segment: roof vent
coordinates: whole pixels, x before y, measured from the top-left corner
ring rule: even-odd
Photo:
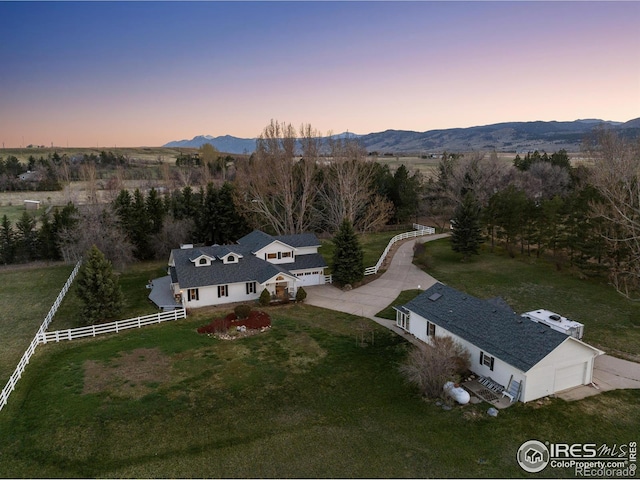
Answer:
[[[429,301],[430,300],[434,302],[438,300],[438,299],[442,297],[443,296],[439,293],[434,293],[429,297]]]
[[[551,315],[550,314],[548,318],[555,321],[561,321],[561,319],[560,315],[554,314]]]

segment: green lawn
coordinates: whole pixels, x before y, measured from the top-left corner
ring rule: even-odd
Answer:
[[[452,252],[448,239],[425,243],[427,260],[426,271],[441,282],[480,298],[502,297],[519,313],[539,309],[548,309],[585,324],[584,341],[614,354],[640,356],[640,303],[627,300],[603,280],[581,279],[578,274],[568,269],[558,271],[554,265],[544,260],[525,256],[512,258],[499,252],[492,254],[485,250],[467,262],[462,262],[460,255]]]
[[[397,370],[408,346],[402,338],[374,324],[374,343],[362,347],[355,341],[354,324],[362,320],[348,315],[301,305],[272,308],[273,328],[265,333],[230,342],[196,334],[195,328],[210,321],[207,315],[108,336],[40,347],[0,418],[0,477],[129,477],[284,478],[331,477],[336,478],[521,477],[525,474],[515,462],[516,449],[525,441],[623,443],[635,440],[640,429],[640,391],[617,391],[570,404],[555,398],[546,404],[515,405],[492,419],[485,414],[488,404],[469,405],[446,411],[422,399],[404,383]],[[571,470],[546,470],[537,477],[572,476]]]
[[[37,210],[31,210],[27,211],[22,203],[18,204],[10,205],[0,205],[0,221],[5,214],[11,223],[15,230],[15,225],[20,219],[25,211],[32,217],[36,218],[38,222],[46,210],[47,206],[41,206],[41,209]],[[28,195],[25,195],[25,198],[28,198]]]
[[[0,388],[3,388],[5,384],[15,369],[24,352],[32,340],[73,269],[73,265],[64,265],[58,264],[50,267],[36,266],[19,266],[5,267],[0,270],[0,330]]]
[[[124,272],[119,275],[119,284],[124,294],[125,300],[125,308],[122,315],[122,319],[155,313],[159,310],[148,298],[150,291],[146,287],[149,280],[167,275],[167,261],[157,261],[155,262],[145,262],[133,264]],[[72,287],[60,308],[51,325],[49,330],[59,330],[80,327],[81,323],[80,313],[81,309],[81,303],[75,292],[76,288]]]

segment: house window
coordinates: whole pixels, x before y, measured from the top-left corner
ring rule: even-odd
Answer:
[[[246,285],[246,293],[247,295],[256,293],[256,282],[247,282]]]
[[[480,354],[480,364],[489,368],[492,372],[494,368],[494,360],[495,360],[493,356],[488,355],[481,351]]]
[[[269,253],[265,255],[268,260],[271,259],[275,259],[277,258],[277,254],[275,253]]]
[[[218,297],[227,297],[228,295],[228,285],[222,285],[218,286]]]
[[[234,256],[233,255],[229,255],[227,258],[227,262],[230,263],[234,263],[236,260]]]
[[[281,257],[283,258],[287,258],[291,257],[291,252],[282,252]]]
[[[436,326],[436,325],[428,321],[426,325],[426,332],[427,336],[435,336]]]
[[[195,301],[199,300],[199,289],[197,288],[187,289],[187,300],[190,301]]]
[[[408,314],[402,312],[398,312],[397,317],[397,326],[405,330],[409,330],[409,321],[410,319]]]
[[[199,261],[199,265],[206,265],[207,261],[206,258],[200,258]]]

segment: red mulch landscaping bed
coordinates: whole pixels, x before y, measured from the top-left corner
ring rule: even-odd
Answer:
[[[238,320],[236,314],[232,312],[225,317],[214,319],[210,324],[198,328],[197,332],[201,334],[210,334],[227,332],[229,328],[233,328],[241,326],[245,326],[247,329],[254,330],[270,327],[271,325],[271,320],[269,315],[262,311],[251,311],[248,317],[249,318]]]

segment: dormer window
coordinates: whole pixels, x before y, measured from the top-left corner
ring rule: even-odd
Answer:
[[[240,258],[242,258],[242,255],[235,253],[232,252],[228,253],[223,256],[217,257],[222,260],[224,264],[234,264],[238,263]]]
[[[198,265],[206,265],[207,263],[207,259],[203,257],[201,258],[200,258],[198,263],[200,264]]]

